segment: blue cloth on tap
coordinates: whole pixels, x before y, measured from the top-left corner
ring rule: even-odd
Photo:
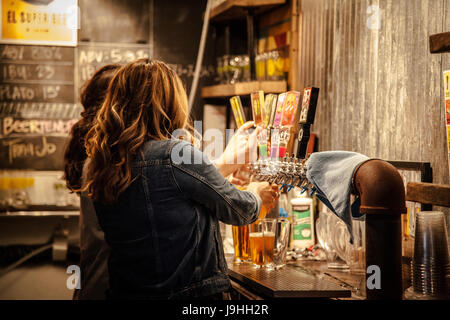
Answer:
[[[350,196],[352,189],[352,179],[355,169],[362,163],[370,159],[366,156],[355,152],[343,151],[326,151],[320,152],[312,153],[306,163],[306,173],[308,181],[313,184],[316,190],[316,196],[321,201],[346,224],[350,234],[351,243],[353,242],[352,221],[352,216],[356,218],[361,216],[359,212],[360,200],[358,196],[352,205],[350,203]]]

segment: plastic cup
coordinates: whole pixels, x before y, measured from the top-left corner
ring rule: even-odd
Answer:
[[[411,273],[414,292],[425,295],[436,296],[450,296],[450,267],[448,241],[446,224],[444,214],[437,211],[422,211],[417,214],[415,223],[416,229],[415,233],[414,256],[411,265]]]
[[[449,258],[448,241],[446,224],[444,215],[442,212],[434,211],[422,211],[417,214],[416,221],[416,227],[414,249],[414,256],[413,260],[415,264],[429,264],[434,263],[438,265],[445,265],[449,263]]]

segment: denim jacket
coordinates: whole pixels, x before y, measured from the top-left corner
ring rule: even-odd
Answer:
[[[108,298],[155,299],[171,299],[204,297],[227,291],[230,286],[219,227],[219,221],[234,225],[246,225],[256,220],[261,206],[261,200],[258,196],[246,191],[240,191],[227,181],[200,151],[186,141],[174,140],[150,141],[144,144],[138,157],[132,163],[133,182],[119,197],[118,201],[113,205],[94,203],[99,222],[105,234],[105,239],[111,248],[108,264],[110,279]]]

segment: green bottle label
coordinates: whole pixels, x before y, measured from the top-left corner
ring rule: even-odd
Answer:
[[[304,211],[300,211],[294,210],[292,211],[295,218],[295,222],[293,228],[293,240],[311,240],[312,238],[312,233],[310,217],[311,215],[310,209],[308,209]]]

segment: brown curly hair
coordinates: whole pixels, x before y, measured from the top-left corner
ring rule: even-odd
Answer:
[[[73,191],[81,188],[81,181],[83,165],[87,157],[85,146],[85,136],[91,127],[95,117],[105,97],[109,83],[115,73],[121,66],[120,64],[108,64],[97,70],[94,74],[83,86],[80,95],[80,101],[84,110],[81,114],[81,119],[73,125],[67,145],[65,149],[64,158],[64,177],[67,187]]]
[[[122,192],[132,183],[131,166],[131,161],[141,146],[148,140],[169,140],[174,130],[179,129],[190,128],[186,92],[180,79],[174,71],[161,61],[149,59],[139,59],[120,68],[111,81],[105,99],[92,127],[86,135],[85,147],[90,161],[87,165],[87,182],[79,191],[86,191],[93,200],[107,204],[113,204]]]

